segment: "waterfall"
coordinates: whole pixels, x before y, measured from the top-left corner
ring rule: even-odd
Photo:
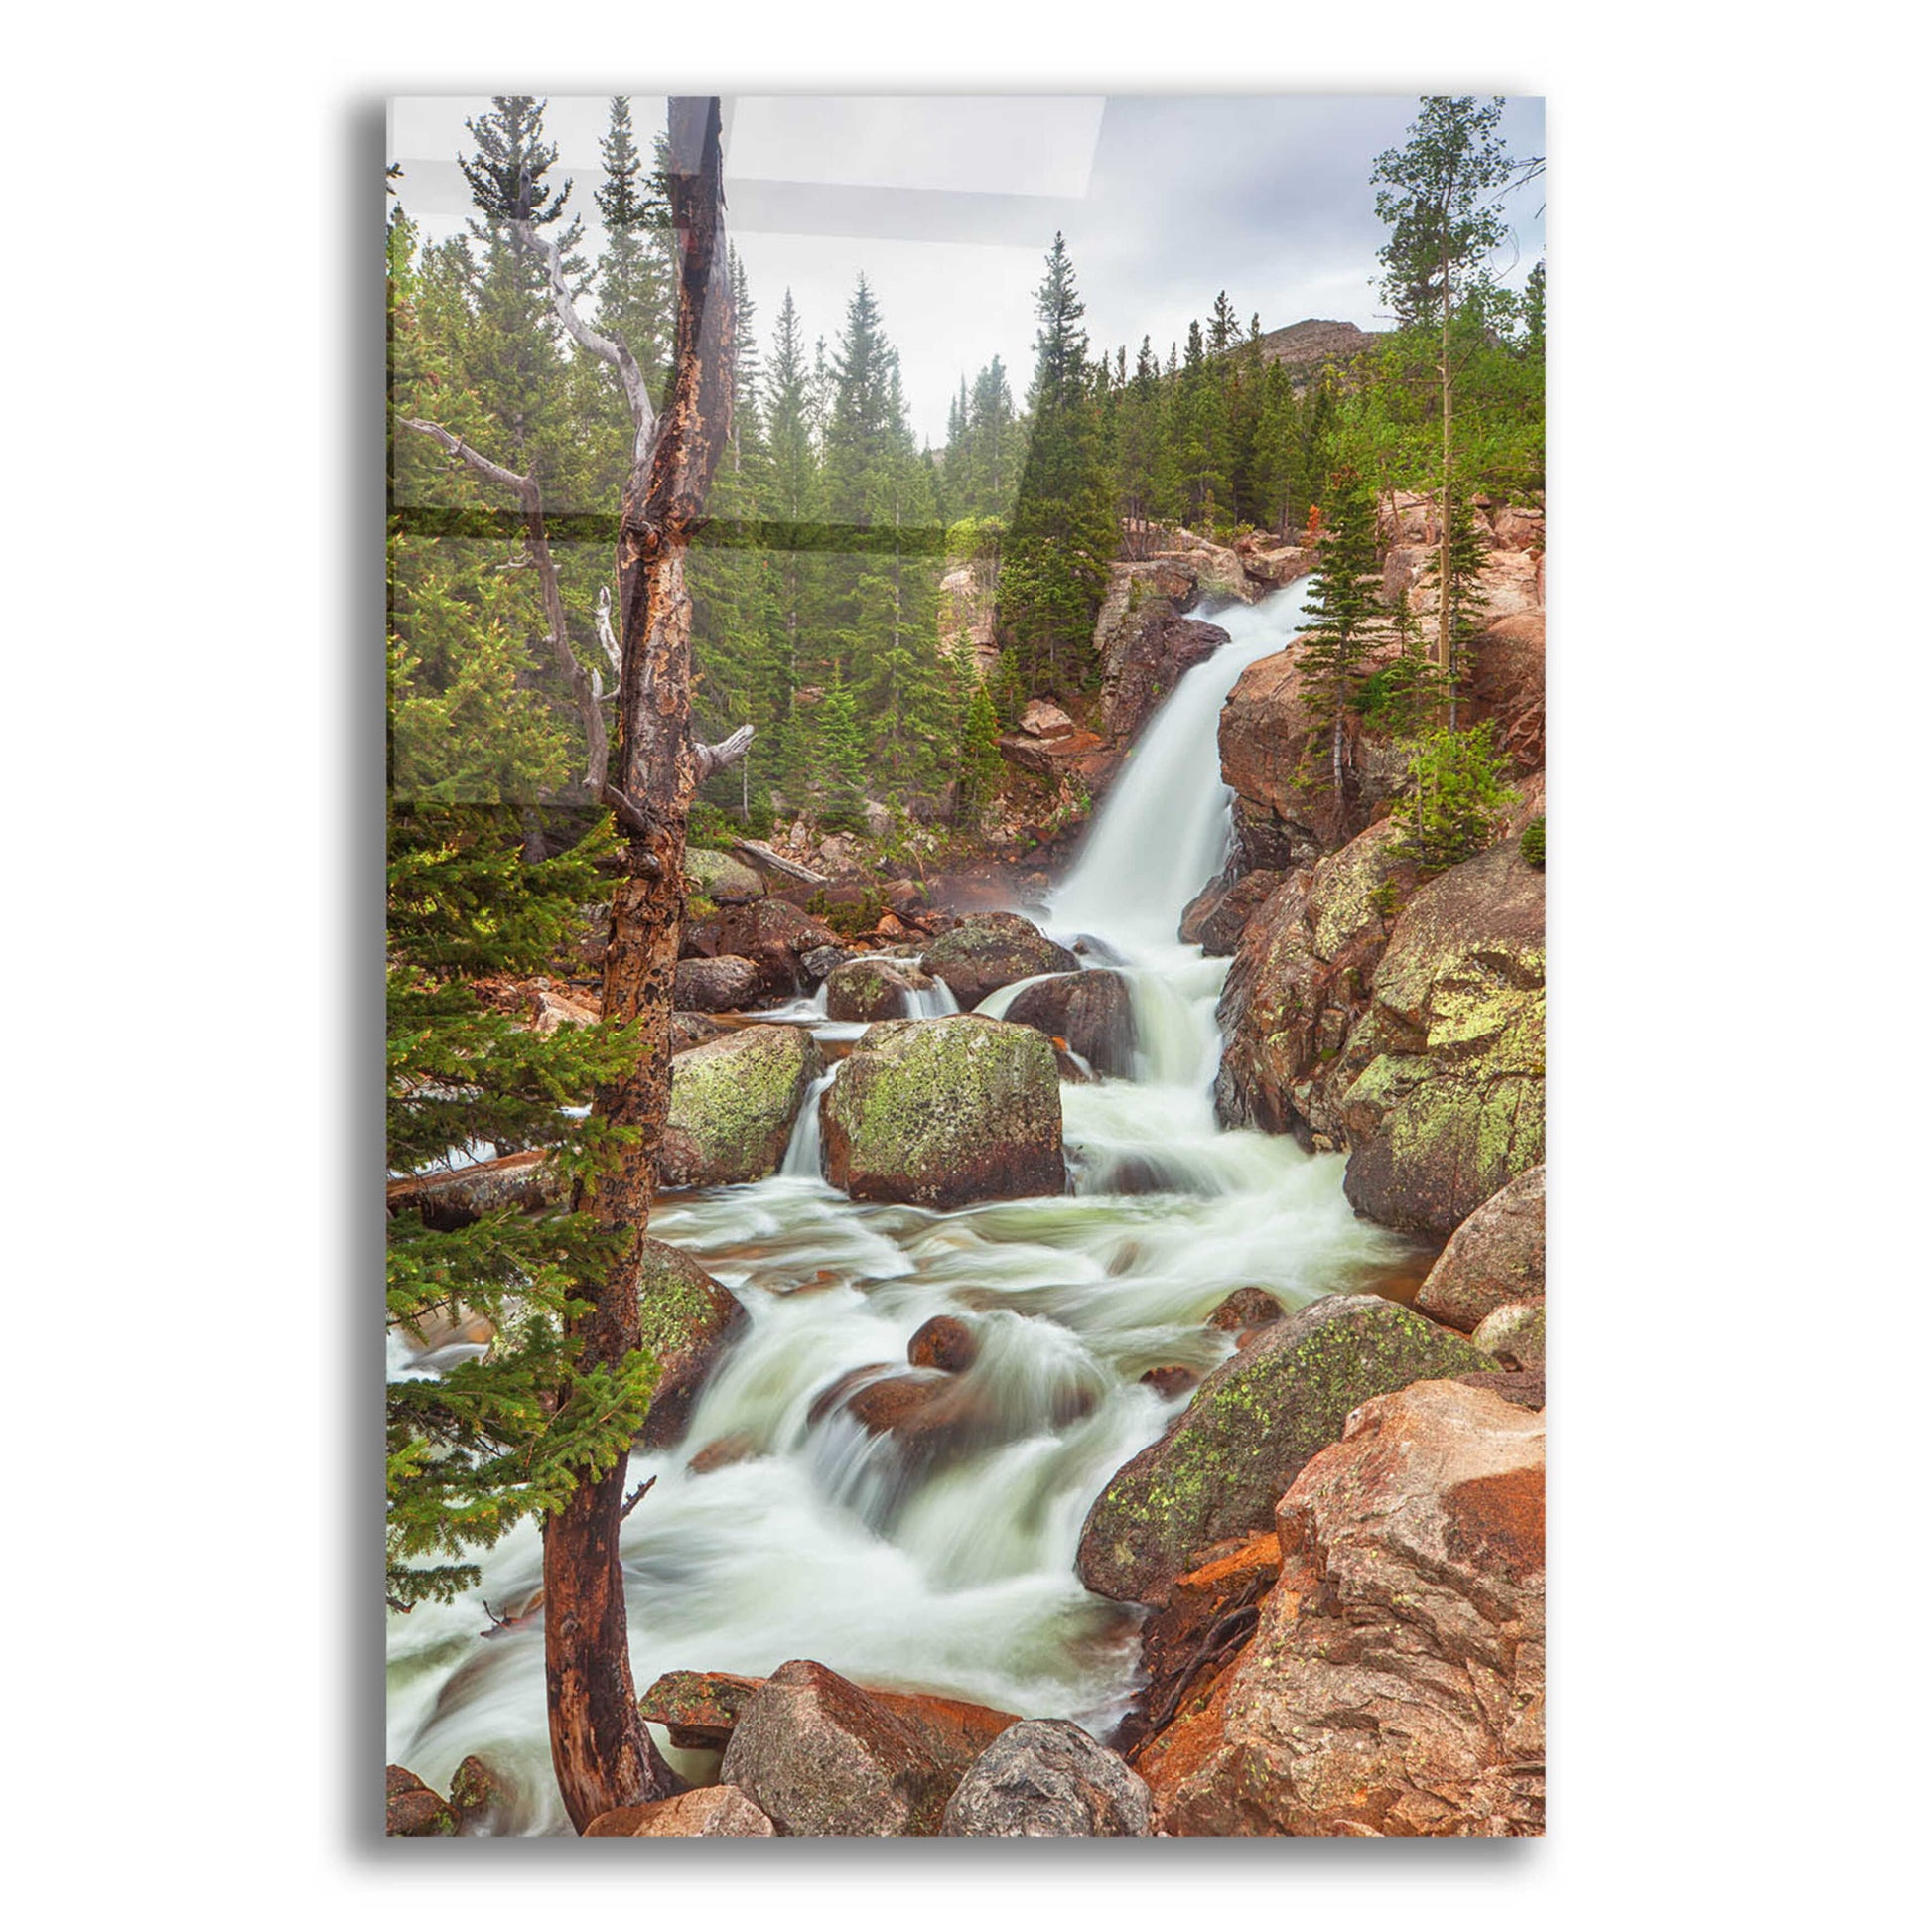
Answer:
[[[1299,628],[1309,585],[1305,579],[1253,605],[1216,611],[1210,620],[1229,633],[1229,642],[1183,675],[1147,727],[1099,812],[1077,864],[1050,902],[1053,924],[1064,931],[1094,930],[1135,955],[1172,949],[1184,906],[1224,864],[1229,850],[1231,792],[1219,777],[1218,723],[1223,703],[1246,666],[1283,648]]]
[[[822,1180],[819,1103],[838,1066],[811,1085],[779,1172],[768,1180],[666,1197],[651,1214],[651,1232],[689,1254],[740,1299],[748,1317],[712,1370],[675,1448],[631,1456],[627,1484],[657,1480],[621,1533],[633,1668],[640,1689],[670,1668],[765,1674],[790,1657],[811,1657],[863,1683],[929,1691],[1109,1731],[1133,1691],[1139,1657],[1136,1613],[1087,1593],[1073,1568],[1083,1517],[1112,1474],[1170,1423],[1187,1397],[1161,1397],[1140,1378],[1157,1365],[1211,1371],[1232,1345],[1205,1317],[1233,1289],[1260,1285],[1292,1309],[1325,1292],[1371,1288],[1410,1255],[1406,1242],[1354,1217],[1343,1196],[1341,1157],[1305,1154],[1289,1139],[1218,1128],[1209,1091],[1219,1044],[1212,1016],[1228,965],[1176,942],[1180,910],[1224,861],[1229,824],[1215,736],[1220,706],[1242,667],[1284,645],[1301,616],[1299,590],[1217,615],[1232,640],[1177,683],[1110,796],[1050,915],[1062,938],[1087,931],[1133,990],[1137,1077],[1063,1084],[1061,1100],[1073,1194],[984,1203],[951,1213],[852,1202]],[[539,1534],[526,1522],[481,1556],[477,1592],[391,1620],[388,1756],[442,1789],[472,1751],[498,1768],[514,1793],[513,1832],[567,1830],[548,1762],[541,1619],[494,1629],[483,1607],[528,1603],[542,1581]],[[941,1447],[868,1433],[847,1406],[854,1391],[888,1376],[922,1378],[948,1403]],[[951,1377],[910,1368],[907,1345],[923,1323],[942,1313],[969,1327],[976,1358]],[[809,1025],[822,1040],[857,1038],[865,1027],[830,1023],[819,996],[759,1017]],[[907,1001],[914,1019],[958,1010],[943,981]],[[731,1451],[704,1474],[688,1465],[706,1448]],[[998,1018],[1021,988],[1011,986],[980,1005]],[[694,1776],[714,1767],[672,1754]]]

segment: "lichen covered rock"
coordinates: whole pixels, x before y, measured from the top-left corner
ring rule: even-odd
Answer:
[[[1079,1542],[1077,1570],[1088,1588],[1117,1599],[1160,1605],[1173,1583],[1209,1545],[1265,1531],[1281,1494],[1312,1455],[1341,1437],[1348,1413],[1365,1400],[1426,1378],[1496,1368],[1497,1364],[1465,1340],[1379,1297],[1328,1296],[1272,1326],[1209,1375],[1170,1432],[1130,1460],[1115,1476],[1089,1511]]]
[[[764,896],[764,884],[756,870],[732,855],[713,849],[687,847],[684,863],[688,887],[693,896],[707,898],[717,905],[748,903]]]
[[[924,971],[947,982],[962,1009],[971,1010],[990,994],[1021,979],[1040,974],[1076,971],[1080,962],[1071,952],[1047,938],[1035,924],[1018,914],[997,911],[971,914],[926,947],[922,962]]]
[[[641,1345],[658,1360],[659,1372],[639,1441],[647,1449],[659,1449],[674,1443],[682,1434],[697,1397],[723,1344],[743,1318],[743,1309],[735,1297],[689,1256],[661,1241],[647,1238],[639,1271],[638,1294]]]
[[[1158,1828],[1172,1835],[1414,1836],[1529,1836],[1544,1829],[1544,1431],[1541,1417],[1484,1390],[1434,1379],[1364,1404],[1349,1420],[1345,1436],[1306,1464],[1275,1517],[1284,1565],[1250,1643],[1219,1679],[1138,1756],[1137,1767],[1156,1793]]]
[[[787,1026],[757,1026],[726,1034],[673,1057],[670,1111],[658,1156],[658,1180],[667,1187],[705,1186],[750,1181],[773,1173],[781,1164],[795,1119],[811,1082],[822,1069],[818,1044],[805,1029]]]
[[[943,1835],[967,1837],[1118,1837],[1150,1835],[1152,1802],[1147,1786],[1119,1757],[1078,1726],[1064,1720],[1032,1720],[1015,1725],[1001,1734],[971,1766],[949,1800],[940,1826]]]
[[[1328,1088],[1351,1151],[1344,1189],[1355,1208],[1384,1225],[1419,1232],[1449,1233],[1506,1182],[1543,1160],[1545,1092],[1544,877],[1526,864],[1514,839],[1450,870],[1418,891],[1402,912],[1374,974],[1370,1012],[1353,1030]]]
[[[854,1198],[949,1208],[975,1201],[1060,1194],[1065,1186],[1058,1075],[1051,1042],[1036,1031],[970,1013],[935,1020],[881,1022],[860,1042],[820,1101],[826,1176]]]
[[[833,969],[825,981],[828,1016],[834,1021],[866,1023],[908,1015],[910,993],[931,988],[932,978],[903,959],[874,956],[851,959]]]
[[[1226,1041],[1216,1085],[1217,1108],[1225,1123],[1294,1132],[1310,1148],[1333,1149],[1343,1137],[1329,1082],[1351,1029],[1367,1010],[1371,979],[1387,940],[1395,897],[1414,884],[1414,869],[1398,855],[1399,829],[1383,820],[1309,871],[1289,877],[1245,924],[1216,1014]]]

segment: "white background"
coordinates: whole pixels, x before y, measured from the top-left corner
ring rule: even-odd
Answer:
[[[1553,8],[1050,12],[1045,6],[699,8],[410,7],[41,9],[13,84],[7,431],[9,1281],[7,1693],[11,1887],[36,1924],[328,1925],[373,1911],[458,1925],[600,1913],[718,1926],[754,1912],[958,1925],[1082,1913],[1097,1922],[1420,1926],[1895,1924],[1923,1903],[1895,1884],[1923,1815],[1924,952],[1925,767],[1923,169],[1903,144],[1920,65],[1863,3],[1780,21],[1695,4]],[[726,89],[1387,89],[1539,92],[1549,96],[1552,430],[1555,1394],[1553,1835],[1539,1846],[833,1847],[590,1854],[588,1848],[369,1845],[349,1825],[373,1817],[370,1376],[373,1186],[379,474],[379,97],[432,90],[644,91]]]

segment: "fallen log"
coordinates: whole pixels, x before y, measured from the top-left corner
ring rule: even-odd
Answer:
[[[733,850],[743,855],[755,865],[765,867],[780,874],[808,884],[825,885],[830,883],[828,877],[777,852],[762,841],[744,839],[733,839]]]
[[[413,1210],[420,1213],[425,1227],[450,1232],[472,1224],[486,1213],[507,1208],[532,1211],[564,1205],[569,1185],[544,1149],[533,1149],[453,1170],[435,1171],[390,1181],[385,1194],[389,1214]]]

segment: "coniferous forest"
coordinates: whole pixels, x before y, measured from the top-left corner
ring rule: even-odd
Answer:
[[[1193,319],[1124,316],[1108,249],[1088,286],[1074,220],[1033,237],[1031,361],[989,334],[938,409],[884,274],[855,273],[841,301],[759,274],[758,230],[736,231],[726,114],[709,98],[608,100],[596,171],[564,166],[546,99],[504,94],[463,118],[460,221],[417,201],[416,161],[391,160],[387,223],[388,1828],[392,1835],[1527,1836],[1543,1831],[1545,296],[1542,156],[1500,99],[1443,95],[1366,107],[1345,194],[1365,219],[1355,323],[1293,312],[1245,262],[1173,252],[1164,276]]]

